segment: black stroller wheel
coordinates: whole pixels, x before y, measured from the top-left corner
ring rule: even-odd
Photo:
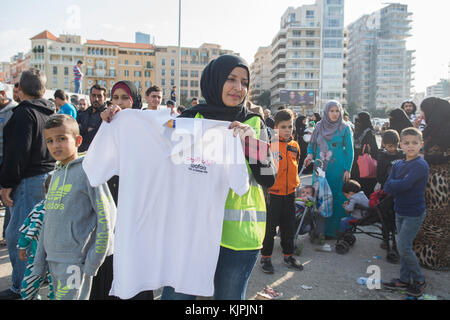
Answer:
[[[350,247],[350,246],[347,242],[343,241],[338,241],[335,246],[336,252],[339,254],[345,254],[349,251]]]
[[[352,234],[347,234],[345,235],[343,240],[349,244],[351,246],[353,246],[356,241],[356,237]]]

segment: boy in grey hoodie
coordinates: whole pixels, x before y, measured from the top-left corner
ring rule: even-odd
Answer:
[[[347,199],[350,199],[344,203],[343,206],[347,213],[351,216],[341,219],[341,225],[340,232],[344,232],[350,228],[349,221],[361,219],[365,217],[369,208],[369,200],[361,189],[361,186],[357,181],[353,180],[349,180],[344,183],[342,190]]]
[[[50,270],[55,288],[55,300],[88,300],[93,279],[106,256],[112,255],[113,243],[113,232],[116,216],[116,208],[110,192],[106,184],[95,188],[91,187],[82,166],[83,157],[78,157],[78,148],[82,141],[77,123],[72,117],[62,114],[50,117],[45,126],[44,133],[47,146],[52,156],[59,162],[53,174],[45,204],[46,214],[35,259],[34,275],[40,275],[45,271],[46,261]]]

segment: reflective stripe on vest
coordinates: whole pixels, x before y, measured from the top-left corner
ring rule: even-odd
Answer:
[[[246,163],[250,179],[250,186],[248,192],[242,196],[237,195],[234,191],[230,189],[225,206],[221,245],[224,247],[235,250],[257,250],[262,248],[262,243],[264,239],[266,223],[266,207],[264,195],[262,187],[258,184],[253,176],[247,160]],[[250,125],[254,129],[256,136],[259,139],[261,131],[261,125],[259,116],[255,116],[243,123]],[[204,118],[199,112],[195,118]]]

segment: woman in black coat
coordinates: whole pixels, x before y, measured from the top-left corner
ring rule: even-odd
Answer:
[[[397,131],[400,136],[402,130],[406,128],[413,127],[412,123],[403,109],[398,108],[393,110],[392,110],[389,115],[389,129],[392,129]]]
[[[303,137],[305,133],[306,126],[306,122],[307,120],[305,116],[300,116],[296,118],[295,125],[296,133],[295,137],[300,147],[300,153],[301,151],[300,157],[299,164],[303,164],[304,160],[306,159],[307,153],[308,143],[304,141]],[[303,173],[307,173],[307,172],[312,170],[312,166],[311,169],[305,169]],[[298,169],[300,173],[301,167],[301,166],[300,165]]]
[[[376,183],[377,183],[376,176],[372,178],[360,178],[360,172],[359,167],[357,161],[358,157],[362,155],[364,149],[364,153],[369,153],[373,159],[377,159],[378,151],[378,147],[375,136],[374,131],[369,113],[365,112],[360,112],[355,119],[354,148],[354,160],[351,173],[352,178],[356,180],[360,183],[362,190],[369,199],[371,193],[373,193]]]

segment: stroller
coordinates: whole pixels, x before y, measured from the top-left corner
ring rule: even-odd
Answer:
[[[354,244],[356,240],[355,234],[365,234],[372,237],[383,240],[383,245],[387,250],[387,261],[391,263],[396,263],[399,261],[399,257],[396,246],[395,236],[396,230],[395,219],[394,202],[393,197],[381,192],[380,201],[375,206],[368,209],[368,215],[361,219],[349,222],[351,228],[346,231],[339,236],[335,246],[336,252],[339,254],[346,254]],[[360,228],[366,226],[376,226],[381,232],[375,232],[365,231]]]
[[[301,255],[303,248],[299,235],[309,234],[311,242],[315,241],[315,239],[319,237],[316,234],[316,230],[318,223],[318,219],[320,218],[320,214],[317,208],[318,188],[315,188],[313,200],[309,200],[304,202],[297,198],[295,205],[296,209],[295,218],[295,225],[296,229],[294,236],[294,247],[296,255]],[[321,162],[314,165],[314,169],[317,173],[317,168],[321,167]],[[300,176],[305,168],[304,165],[300,171],[299,176]],[[300,187],[297,190],[297,194],[299,193]]]

